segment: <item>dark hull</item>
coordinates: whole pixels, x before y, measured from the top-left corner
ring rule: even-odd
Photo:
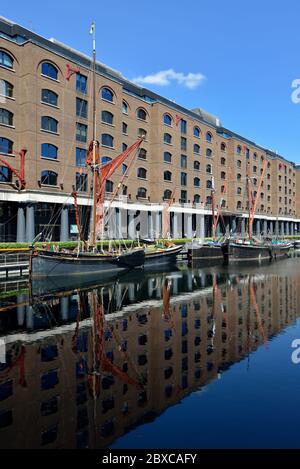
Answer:
[[[286,257],[289,255],[291,247],[293,246],[289,245],[283,245],[285,246],[277,245],[273,245],[271,248],[271,252],[272,258],[276,259],[284,257]]]
[[[145,257],[143,250],[136,250],[131,252],[119,255],[80,254],[70,253],[58,253],[46,251],[37,251],[33,253],[31,261],[31,278],[37,278],[52,276],[67,276],[100,275],[106,275],[110,273],[115,273],[124,271],[143,266]]]
[[[264,245],[261,246],[257,245],[252,245],[229,242],[230,243],[225,243],[222,247],[223,254],[225,263],[229,263],[246,262],[253,261],[258,262],[271,259],[271,247]]]
[[[212,245],[204,245],[200,246],[194,247],[188,249],[188,259],[190,262],[196,260],[205,260],[203,261],[210,260],[223,260],[223,254],[221,245],[216,246]]]
[[[177,260],[177,256],[183,248],[182,244],[181,246],[176,246],[168,248],[164,250],[157,250],[145,252],[145,269],[152,268],[150,267],[155,267],[159,268],[164,265],[169,264],[175,264]]]

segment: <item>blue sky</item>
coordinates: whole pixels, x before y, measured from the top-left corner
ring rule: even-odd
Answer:
[[[97,51],[99,60],[120,71],[128,78],[146,77],[152,84],[144,85],[188,108],[199,107],[219,116],[224,126],[243,135],[268,148],[277,151],[288,159],[300,163],[300,104],[294,104],[291,99],[292,81],[300,77],[299,25],[300,3],[295,0],[273,0],[243,2],[239,0],[183,0],[117,0],[53,1],[46,3],[34,0],[16,0],[1,5],[1,15],[13,20],[48,38],[53,37],[90,55],[91,49],[91,39],[89,32],[91,21],[95,20],[97,32]]]

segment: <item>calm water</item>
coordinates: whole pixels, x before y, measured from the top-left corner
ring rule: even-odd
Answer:
[[[300,338],[300,258],[292,258],[261,267],[233,268],[213,267],[188,269],[186,265],[179,265],[171,271],[158,273],[135,272],[97,285],[77,285],[60,282],[34,285],[31,293],[25,284],[19,295],[2,294],[0,314],[0,360],[7,362],[0,364],[0,448],[105,448],[180,448],[283,447],[300,448],[300,365],[292,362],[292,341]]]

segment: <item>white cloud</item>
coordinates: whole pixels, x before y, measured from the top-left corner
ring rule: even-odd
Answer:
[[[177,82],[177,84],[184,86],[190,89],[194,89],[201,85],[205,78],[204,74],[198,73],[191,73],[185,74],[181,72],[177,72],[171,69],[161,71],[145,76],[140,76],[133,79],[132,81],[137,84],[142,85],[148,85],[167,86],[173,81]]]

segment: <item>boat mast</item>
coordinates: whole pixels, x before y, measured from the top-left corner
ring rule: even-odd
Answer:
[[[251,220],[252,200],[250,182],[250,163],[248,159],[247,166],[247,170],[246,181],[247,185],[248,203],[248,233],[249,239],[252,239],[252,225],[250,220]]]
[[[92,91],[93,103],[93,139],[92,167],[93,173],[93,196],[92,219],[92,225],[91,244],[94,248],[96,245],[96,220],[97,198],[97,193],[96,189],[97,185],[97,178],[99,177],[98,170],[96,164],[96,152],[97,148],[96,133],[96,46],[95,29],[95,25],[93,21],[90,32],[93,36],[93,62],[92,66],[93,78],[93,87]]]
[[[214,182],[214,178],[212,175],[211,182],[211,189],[212,207],[212,219],[213,235],[213,239],[215,242],[216,238],[216,227],[215,208],[215,191]]]

